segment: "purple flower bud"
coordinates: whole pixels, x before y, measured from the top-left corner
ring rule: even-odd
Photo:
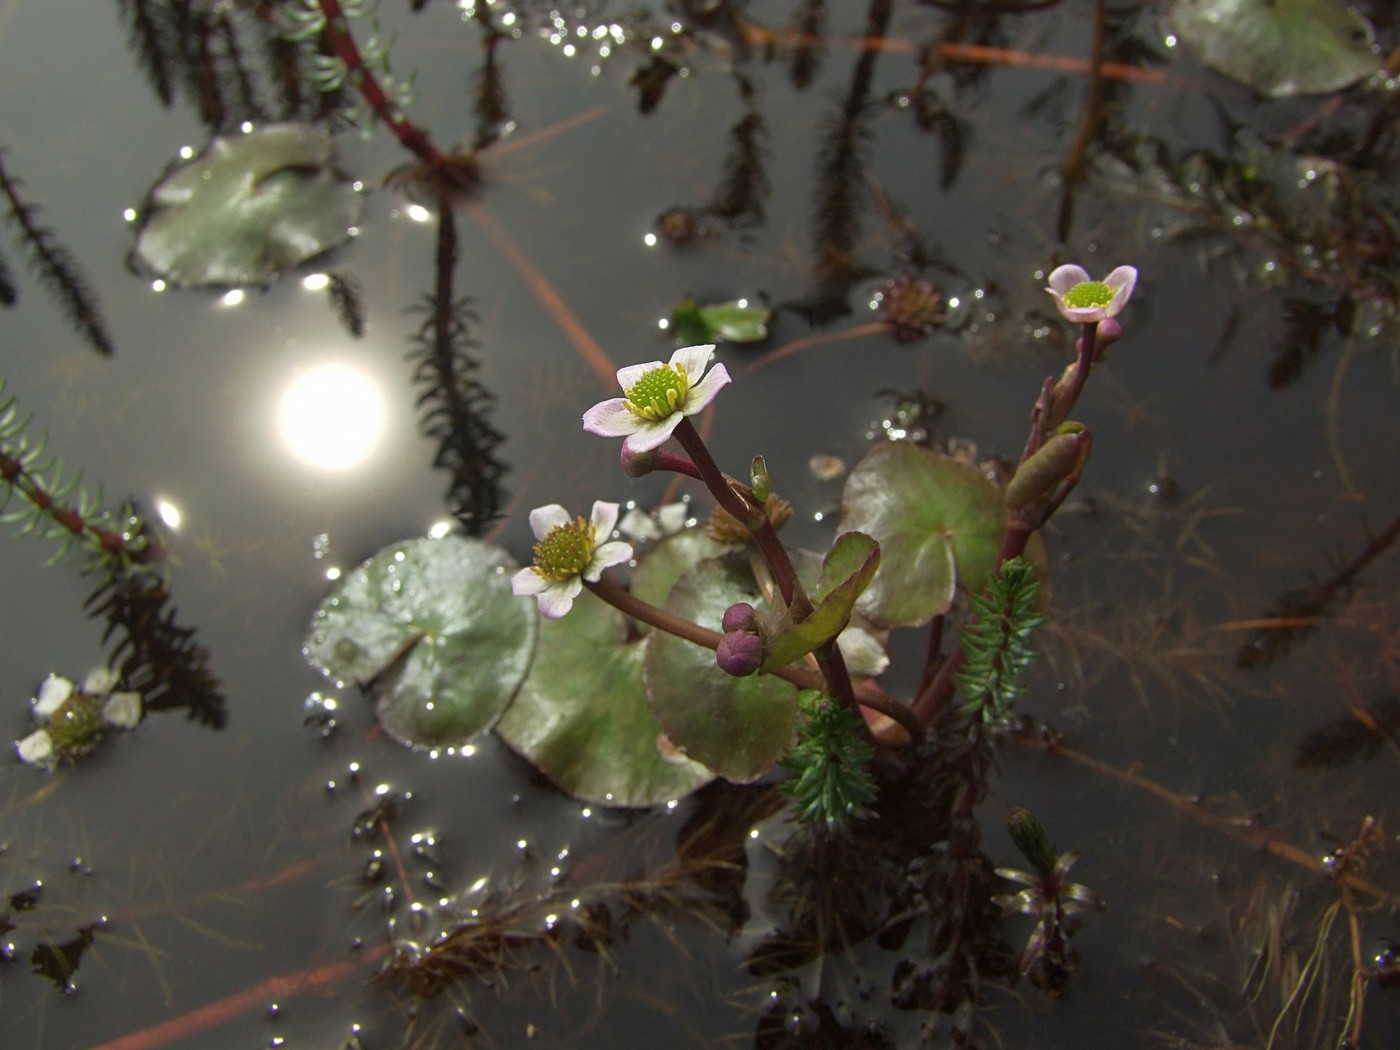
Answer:
[[[654,468],[655,450],[650,450],[639,452],[634,452],[625,441],[620,454],[622,468],[625,474],[632,478],[640,478],[650,473]]]
[[[716,651],[716,662],[721,669],[732,676],[741,677],[754,674],[763,663],[764,655],[764,646],[762,638],[757,634],[746,631],[732,631],[725,634],[721,640]]]
[[[744,602],[732,604],[725,612],[722,619],[722,628],[723,632],[748,631],[752,628],[755,611],[751,604]]]

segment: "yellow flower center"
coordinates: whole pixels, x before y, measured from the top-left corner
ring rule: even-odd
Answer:
[[[1102,281],[1089,281],[1076,284],[1064,295],[1064,302],[1072,308],[1106,308],[1112,301],[1115,291]]]
[[[94,743],[103,730],[102,703],[100,697],[75,691],[50,717],[44,727],[57,753],[78,753]]]
[[[683,370],[673,365],[662,365],[646,372],[628,389],[624,392],[627,408],[639,417],[654,422],[670,416],[683,405],[689,389],[689,378]]]
[[[589,521],[579,517],[574,522],[553,527],[534,547],[534,569],[543,578],[552,582],[558,582],[582,573],[592,558],[595,546],[595,529]]]

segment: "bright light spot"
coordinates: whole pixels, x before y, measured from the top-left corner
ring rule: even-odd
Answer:
[[[158,293],[166,290],[167,286],[166,282],[162,279],[156,278],[158,279],[153,280],[151,286],[153,291]]]
[[[567,57],[573,57],[576,53],[576,48],[574,44],[568,42],[562,49],[562,53]]]
[[[524,839],[517,840],[516,845],[518,849],[525,850],[528,846],[528,842]]]
[[[182,146],[178,152],[180,157],[187,160],[192,158],[195,154],[194,148],[190,146]]]
[[[373,380],[365,373],[349,365],[329,363],[306,370],[295,377],[282,396],[278,414],[279,430],[284,443],[296,458],[313,467],[333,471],[348,469],[365,460],[378,444],[383,434],[386,414],[383,397]]]
[[[748,301],[746,298],[742,298],[736,301],[737,307],[741,309],[746,309],[748,306]]]
[[[658,319],[658,328],[664,331],[668,329],[670,324],[669,319],[665,318]]]
[[[405,211],[410,220],[421,223],[429,221],[432,216],[430,211],[425,207],[416,203],[408,205]]]
[[[355,180],[351,185],[352,190],[355,192],[362,192],[364,188],[364,183],[360,180]]]
[[[1169,48],[1177,46],[1178,38],[1173,34],[1169,34],[1165,37],[1164,42],[1165,46]]]
[[[313,291],[320,291],[326,289],[330,284],[330,275],[323,273],[316,273],[308,275],[302,279],[302,285],[306,290]]]
[[[122,211],[123,219],[127,222],[135,222],[138,216],[136,209],[128,207]]]
[[[655,233],[649,232],[643,238],[645,246],[654,247],[658,244],[658,239]]]
[[[339,567],[332,566],[327,568],[325,572],[325,577],[330,581],[334,581],[340,578],[342,571]]]
[[[948,306],[951,310],[957,308],[960,304],[960,299],[956,296],[951,296],[948,300]]]
[[[156,497],[154,502],[157,513],[164,524],[173,530],[179,528],[182,520],[182,513],[176,505],[163,497]]]
[[[501,15],[501,24],[505,27],[513,26],[517,20],[517,15],[513,12],[507,11]]]
[[[251,133],[254,129],[253,123],[249,121],[243,121],[240,126],[241,131],[246,134]]]
[[[246,297],[245,292],[241,289],[232,289],[224,294],[220,301],[223,306],[230,307],[235,307],[243,303]]]
[[[452,521],[445,520],[434,523],[428,530],[427,535],[431,538],[436,539],[440,539],[446,536],[452,531],[454,524]]]

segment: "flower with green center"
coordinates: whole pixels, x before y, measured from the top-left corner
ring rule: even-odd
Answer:
[[[530,513],[529,520],[536,539],[533,565],[515,573],[512,579],[513,594],[537,597],[541,614],[555,620],[565,615],[582,589],[584,581],[597,582],[605,568],[630,560],[634,553],[631,545],[622,541],[597,542],[599,536],[608,537],[616,527],[619,505],[595,500],[590,519],[571,518],[562,506],[555,504],[537,508]]]
[[[1096,281],[1080,266],[1070,264],[1057,267],[1049,276],[1049,285],[1046,289],[1055,299],[1059,312],[1068,320],[1078,323],[1096,323],[1116,316],[1131,297],[1137,278],[1137,270],[1130,266],[1118,266],[1103,281]]]
[[[130,729],[142,719],[142,702],[139,692],[115,691],[119,676],[106,667],[98,667],[90,671],[80,690],[66,677],[51,675],[43,682],[31,707],[31,714],[42,727],[16,743],[18,757],[25,763],[52,768],[61,758],[78,756],[91,751],[108,727]]]
[[[591,407],[583,416],[583,430],[603,436],[625,438],[625,446],[632,453],[641,453],[658,447],[668,439],[683,418],[701,412],[731,379],[724,365],[717,365],[706,373],[714,351],[714,345],[700,345],[677,349],[667,364],[657,361],[620,368],[616,374],[625,397],[607,400]]]

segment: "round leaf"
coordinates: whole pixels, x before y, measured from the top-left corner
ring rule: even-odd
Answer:
[[[749,782],[765,774],[794,745],[799,714],[794,685],[768,674],[737,678],[718,669],[713,651],[658,631],[651,635],[645,660],[645,682],[652,709],[666,736],[687,755],[735,782]],[[744,559],[732,556],[704,561],[685,574],[672,589],[665,606],[670,612],[705,627],[719,630],[724,611],[735,602],[762,603]]]
[[[303,652],[309,661],[330,677],[372,684],[381,725],[395,738],[413,747],[458,746],[491,726],[505,708],[525,675],[534,648],[537,620],[534,603],[513,596],[509,579],[514,563],[502,549],[467,537],[450,536],[440,539],[420,538],[388,546],[341,579],[314,614]]]
[[[880,566],[856,607],[875,623],[890,626],[919,625],[947,611],[960,589],[977,591],[994,567],[1003,534],[1006,514],[1001,490],[974,469],[912,443],[903,441],[878,444],[850,474],[844,491],[839,531],[860,531],[872,537],[879,545]]]
[[[273,124],[245,134],[216,137],[199,156],[172,171],[154,187],[135,247],[135,257],[171,283],[187,286],[233,286],[265,282],[345,241],[361,210],[361,196],[330,168],[333,146],[326,130],[310,124]]]
[[[714,778],[711,770],[682,756],[665,757],[657,746],[661,731],[647,703],[642,669],[646,640],[630,639],[623,615],[585,590],[566,617],[542,623],[538,652],[528,677],[495,730],[509,746],[532,763],[562,789],[577,798],[609,806],[632,807],[653,805],[685,796]]]
[[[640,558],[632,576],[630,588],[634,595],[653,605],[664,606],[672,587],[681,576],[701,560],[718,556],[727,548],[712,538],[703,527],[692,527],[663,538]]]
[[[1341,0],[1176,0],[1168,15],[1171,30],[1209,66],[1272,97],[1339,90],[1378,71],[1381,65],[1374,49],[1374,35],[1368,23]]]

